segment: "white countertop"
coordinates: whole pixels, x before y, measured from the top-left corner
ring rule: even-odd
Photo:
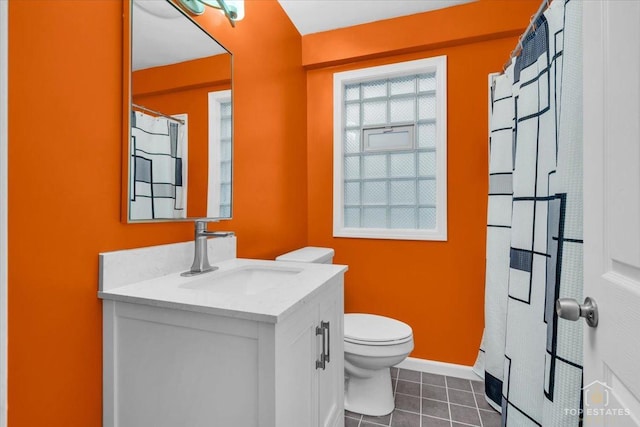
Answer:
[[[347,271],[347,266],[341,265],[286,262],[235,258],[215,263],[219,270],[192,277],[182,277],[179,272],[97,292],[98,296],[103,299],[177,309],[263,322],[276,323],[311,298],[331,279]],[[276,287],[254,294],[236,294],[184,287],[194,282],[221,277],[236,269],[250,266],[254,267],[298,269],[300,273],[283,276]]]

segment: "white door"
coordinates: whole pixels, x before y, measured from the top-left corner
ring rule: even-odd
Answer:
[[[583,1],[584,86],[584,295],[593,298],[598,305],[599,321],[596,328],[584,326],[584,420],[586,426],[640,426],[640,1]]]

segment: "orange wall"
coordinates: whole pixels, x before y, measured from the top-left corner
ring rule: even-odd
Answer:
[[[9,12],[9,420],[10,427],[88,427],[101,425],[102,383],[101,304],[98,298],[98,252],[191,240],[192,223],[153,224],[124,224],[120,221],[122,121],[122,1],[33,1],[9,0]],[[234,219],[211,227],[237,231],[240,257],[271,257],[306,243],[306,158],[305,73],[301,66],[301,38],[275,0],[246,2],[246,18],[234,29],[214,10],[200,18],[204,26],[234,54],[235,120],[245,126],[235,126]]]
[[[500,70],[538,4],[539,0],[514,2],[490,0],[418,15],[305,36],[303,40],[303,61],[307,67],[308,215],[308,245],[333,247],[336,251],[335,262],[349,265],[345,287],[345,311],[350,312],[370,312],[398,318],[410,324],[414,330],[415,348],[412,357],[471,365],[476,357],[483,327],[486,207],[488,166],[487,119],[487,74]],[[448,242],[405,241],[332,238],[333,73],[353,69],[429,57],[448,55]]]

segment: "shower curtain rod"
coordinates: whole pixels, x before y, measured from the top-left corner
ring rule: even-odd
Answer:
[[[174,117],[148,108],[134,103],[131,103],[132,107],[141,110],[145,112],[147,112],[175,121],[183,125],[185,124],[185,121]]]
[[[531,17],[530,22],[524,32],[519,38],[516,47],[512,51],[509,58],[503,67],[503,73],[510,64],[511,64],[512,60],[516,58],[521,53],[524,39],[528,36],[531,31],[536,29],[535,27],[535,23],[537,20],[550,5],[551,0],[542,0],[542,1],[536,13]]]

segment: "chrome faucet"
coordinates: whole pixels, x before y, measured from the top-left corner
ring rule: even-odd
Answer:
[[[217,270],[219,268],[210,265],[208,256],[207,243],[208,237],[230,237],[234,236],[234,232],[211,232],[207,230],[207,220],[196,220],[195,223],[194,261],[189,271],[181,273],[181,276],[190,276],[197,275]]]

